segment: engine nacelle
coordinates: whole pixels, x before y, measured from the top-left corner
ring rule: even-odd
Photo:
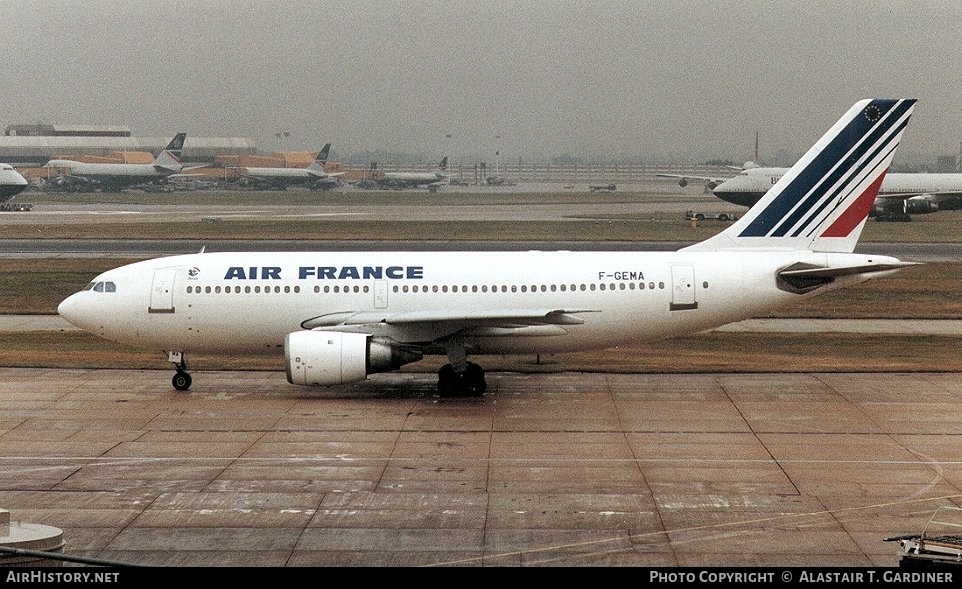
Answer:
[[[931,200],[920,198],[912,198],[903,200],[893,199],[888,199],[884,201],[876,201],[871,212],[871,216],[883,216],[921,214],[935,213],[939,211],[939,205]]]
[[[680,178],[678,182],[679,186],[683,188],[688,186],[688,182],[687,178]]]
[[[288,382],[299,385],[329,385],[342,384],[364,380],[369,374],[394,370],[405,364],[421,360],[422,354],[418,351],[399,348],[374,341],[368,334],[327,331],[300,331],[288,334],[285,338],[285,362]]]
[[[905,212],[909,214],[922,214],[931,213],[939,211],[939,207],[937,203],[928,200],[920,199],[909,199],[905,201]]]

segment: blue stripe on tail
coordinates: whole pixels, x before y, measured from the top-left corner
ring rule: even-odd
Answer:
[[[858,173],[862,169],[852,171],[852,165],[839,165],[844,158],[853,163],[870,151],[874,156],[888,144],[906,122],[899,123],[905,113],[914,105],[914,101],[902,101],[890,99],[877,99],[871,101],[861,114],[852,119],[846,126],[781,192],[741,233],[741,237],[785,236],[805,215],[820,211],[830,203],[828,198],[819,208],[818,201],[826,196],[825,190],[834,185],[844,176]],[[887,133],[890,139],[883,140]],[[892,133],[893,126],[899,127]],[[822,190],[816,190],[821,184]]]

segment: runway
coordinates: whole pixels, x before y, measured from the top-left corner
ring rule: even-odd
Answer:
[[[166,371],[1,369],[0,504],[16,520],[63,528],[66,553],[130,563],[172,566],[897,566],[896,546],[883,538],[920,531],[936,507],[962,503],[962,374],[715,374],[653,375],[488,373],[489,391],[481,400],[441,401],[434,396],[434,374],[383,374],[358,385],[307,391],[287,384],[281,373],[202,372],[190,394],[169,391]]]

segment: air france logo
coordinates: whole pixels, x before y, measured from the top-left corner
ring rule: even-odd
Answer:
[[[193,267],[187,270],[188,278],[191,279],[197,279],[200,273],[200,269],[197,267]]]
[[[296,270],[298,280],[337,280],[354,279],[358,280],[371,279],[424,279],[424,271],[422,266],[402,266],[301,266]],[[257,266],[245,267],[233,266],[228,268],[224,276],[224,280],[282,280],[282,268],[271,266]]]

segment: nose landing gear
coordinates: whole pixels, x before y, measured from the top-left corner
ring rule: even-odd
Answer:
[[[180,352],[168,352],[168,360],[175,365],[176,372],[171,381],[173,387],[178,391],[187,391],[190,387],[192,383],[192,379],[190,375],[187,371],[187,365],[185,356]]]

